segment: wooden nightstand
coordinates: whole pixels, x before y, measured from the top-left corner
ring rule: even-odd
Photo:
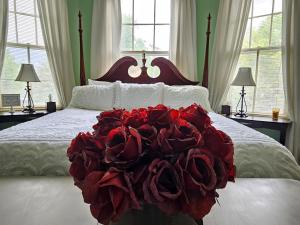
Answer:
[[[48,114],[48,112],[44,110],[37,110],[36,112],[32,113],[26,113],[20,112],[18,111],[13,113],[5,112],[0,112],[0,130],[17,124],[20,123],[32,120],[43,116]]]
[[[253,128],[264,128],[274,130],[276,130],[280,132],[280,143],[284,145],[285,143],[286,132],[289,125],[292,121],[291,121],[287,119],[279,118],[276,122],[274,119],[273,121],[271,117],[263,116],[249,116],[245,118],[237,117],[233,115],[231,115],[227,117],[231,119],[232,119],[246,126]]]

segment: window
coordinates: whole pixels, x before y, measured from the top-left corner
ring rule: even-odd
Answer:
[[[169,54],[170,25],[170,0],[121,0],[122,18],[122,24],[121,47],[122,55],[130,55],[136,58],[141,65],[141,60],[142,56],[141,52],[145,51],[147,59],[147,64],[148,67],[154,57],[160,56],[168,58]],[[150,68],[149,74],[153,76],[159,75],[154,68]]]
[[[49,94],[53,95],[53,99],[57,101],[57,96],[51,73],[45,48],[43,38],[36,0],[9,0],[9,21],[8,30],[7,45],[2,73],[0,83],[1,94],[20,94],[22,102],[25,95],[25,82],[15,81],[22,63],[28,63],[28,58],[30,54],[30,61],[34,66],[37,74],[41,82],[34,82],[30,83],[32,87],[32,94],[34,103],[36,107],[45,107],[45,102],[47,102]],[[30,50],[28,55],[27,49],[28,45]]]
[[[252,4],[243,43],[243,48],[239,60],[237,68],[242,67],[251,67],[253,77],[256,83],[256,87],[245,87],[246,91],[246,98],[248,109],[248,113],[266,114],[270,114],[272,108],[277,107],[281,109],[281,114],[284,114],[284,97],[282,73],[281,46],[282,9],[282,0],[254,0]],[[229,92],[228,99],[232,106],[235,107],[239,99],[239,93],[242,87],[237,87],[231,86]]]

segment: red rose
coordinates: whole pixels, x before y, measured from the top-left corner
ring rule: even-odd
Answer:
[[[154,150],[156,149],[158,145],[157,144],[157,130],[155,127],[148,124],[143,124],[145,125],[140,126],[137,130],[141,136],[143,145],[143,149],[149,149]]]
[[[186,200],[182,206],[182,212],[187,214],[189,215],[196,220],[199,220],[209,213],[212,207],[215,203],[215,199],[219,196],[218,195],[213,189],[212,191],[208,192],[204,196],[199,192],[194,191],[192,192],[186,192],[186,196],[188,200],[187,202]]]
[[[84,179],[86,175],[92,171],[99,169],[101,167],[103,156],[103,154],[105,147],[104,143],[99,140],[95,139],[90,133],[79,133],[75,139],[73,139],[67,151],[67,155],[69,158],[70,162],[72,162],[69,171],[70,175],[74,177],[75,181],[75,184],[80,186],[80,182]]]
[[[154,126],[158,129],[163,128],[169,128],[172,121],[172,116],[176,115],[175,110],[174,111],[167,107],[163,105],[158,105],[155,107],[148,107],[148,116],[149,124]]]
[[[106,140],[107,146],[105,154],[105,161],[108,163],[112,163],[116,166],[124,166],[129,165],[137,160],[140,156],[142,152],[142,143],[140,134],[138,133],[136,129],[132,128],[127,129],[123,126],[114,129],[109,132]]]
[[[205,146],[211,151],[214,156],[220,158],[225,164],[225,165],[229,180],[232,181],[234,180],[234,171],[233,158],[234,150],[232,141],[230,137],[223,132],[219,130],[212,126],[209,126],[203,133],[203,134],[205,141]]]
[[[203,156],[199,150],[190,150],[186,159],[184,154],[180,155],[175,165],[175,167],[180,177],[184,182],[183,193],[179,200],[181,207],[181,211],[189,215],[197,220],[202,219],[205,215],[209,213],[211,208],[215,203],[215,199],[217,196],[214,186],[216,180],[211,163],[211,156],[206,157],[204,152]],[[212,176],[208,175],[211,174]]]
[[[115,170],[111,168],[108,172],[97,171],[93,172],[88,175],[84,181],[82,191],[83,197],[85,202],[91,204],[90,208],[92,214],[101,224],[108,225],[110,221],[116,221],[126,211],[131,208],[139,209],[140,206],[132,189],[129,179],[126,175]]]
[[[143,189],[143,185],[149,173],[148,171],[148,167],[147,163],[146,165],[141,163],[141,164],[135,167],[134,167],[132,171],[128,172],[128,175],[132,184],[133,189],[138,199],[142,199],[144,198]]]
[[[172,126],[171,128],[167,130],[166,128],[161,129],[158,136],[158,143],[161,149],[160,149],[163,153],[167,154],[171,154],[175,152],[182,152],[190,149],[195,147],[199,147],[204,144],[203,143],[202,137],[201,133],[197,130],[197,128],[190,123],[182,119],[178,119]]]
[[[182,157],[177,161],[176,166],[177,167],[179,162],[183,172],[183,176],[185,184],[185,188],[187,192],[192,191],[196,191],[200,192],[204,195],[209,191],[214,190],[216,185],[216,175],[214,169],[214,159],[212,155],[205,149],[190,149],[186,157]]]
[[[216,188],[224,188],[226,185],[228,180],[230,180],[229,178],[230,174],[227,171],[227,169],[223,161],[219,158],[215,158],[214,163],[214,168],[216,175],[217,180],[216,184]]]
[[[180,111],[180,118],[181,118],[191,123],[196,126],[198,130],[202,132],[205,128],[211,125],[211,121],[209,116],[207,115],[207,111],[200,106],[201,105],[194,104],[186,108],[182,108]]]
[[[138,128],[139,127],[146,123],[147,123],[148,117],[148,113],[147,109],[143,108],[139,108],[141,109],[134,109],[130,112],[126,111],[123,113],[123,121],[125,126],[129,126],[134,128]]]
[[[180,209],[180,205],[177,200],[182,193],[182,184],[180,178],[175,169],[167,160],[154,159],[147,169],[149,173],[143,185],[144,200],[148,203],[156,204],[162,211],[168,214],[175,213]]]
[[[95,129],[96,136],[106,136],[110,130],[111,130],[122,125],[122,121],[121,118],[124,112],[124,110],[122,109],[114,109],[114,110],[102,112],[98,117],[97,115],[98,123],[93,126],[94,131]]]

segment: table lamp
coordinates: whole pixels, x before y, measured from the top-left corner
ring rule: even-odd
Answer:
[[[25,87],[26,93],[23,102],[23,112],[31,113],[35,112],[33,100],[30,92],[31,90],[29,83],[30,82],[40,82],[40,81],[35,71],[33,64],[22,64],[21,67],[20,71],[16,79],[16,81],[22,81],[27,82],[26,89]],[[27,105],[25,108],[24,104],[25,102],[27,96]]]
[[[231,85],[234,86],[242,86],[242,90],[240,93],[240,98],[236,107],[236,113],[233,115],[237,116],[242,117],[247,117],[247,106],[245,96],[246,95],[244,86],[256,86],[252,76],[251,68],[247,67],[241,67],[238,72],[234,80]],[[241,107],[239,111],[237,109],[240,103],[241,105]]]

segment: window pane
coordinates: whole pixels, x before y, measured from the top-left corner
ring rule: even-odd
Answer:
[[[258,16],[262,15],[271,14],[272,12],[272,0],[254,0],[253,5],[254,3],[253,12],[253,16]]]
[[[40,80],[43,81],[52,81],[52,76],[50,71],[50,67],[49,67],[47,55],[45,50],[33,49],[30,50],[31,56],[31,62],[34,66],[37,74]]]
[[[21,13],[25,13],[34,15],[34,4],[33,0],[16,0],[16,11]]]
[[[14,0],[9,0],[9,11],[15,11],[14,6]]]
[[[137,23],[148,23],[153,24],[154,22],[154,0],[135,0],[134,3],[134,22]]]
[[[152,51],[153,49],[153,44],[154,30],[154,26],[152,25],[148,25],[140,26],[142,25],[137,25],[135,26],[134,27],[134,50],[148,50]]]
[[[251,48],[260,47],[268,47],[269,45],[270,32],[271,16],[266,16],[264,17],[254,18],[252,22],[252,33]]]
[[[38,18],[37,20],[37,28],[38,42],[37,44],[40,46],[44,46],[44,41],[42,32],[40,20]]]
[[[272,46],[279,46],[281,45],[281,41],[282,37],[281,38],[282,26],[282,14],[277,14],[279,15],[274,15],[273,18],[272,30],[271,43]]]
[[[122,29],[121,42],[121,50],[123,51],[127,51],[132,50],[132,32],[133,26],[129,25],[122,25]]]
[[[259,56],[258,71],[258,78],[256,84],[257,84],[256,89],[256,93],[255,112],[261,112],[271,114],[272,108],[277,107],[281,109],[281,114],[284,110],[284,101],[283,84],[282,77],[281,58],[281,54],[280,50],[269,50],[267,51],[261,51]]]
[[[160,51],[168,51],[169,49],[169,44],[170,26],[168,25],[156,25],[155,30],[155,50]]]
[[[235,76],[237,73],[239,68],[242,67],[251,67],[252,71],[252,75],[255,80],[256,57],[256,52],[247,52],[241,54],[239,60],[236,71]],[[238,102],[240,98],[241,87],[239,86],[231,86],[230,89],[228,97],[229,104],[232,106],[232,112],[236,112],[236,106],[238,111],[240,107],[240,105],[237,107]],[[248,112],[252,112],[253,99],[254,91],[254,87],[245,87],[246,95],[245,99],[246,97],[247,110]]]
[[[31,61],[34,65],[37,74],[41,82],[36,82],[32,83],[32,91],[33,97],[35,104],[40,104],[38,105],[44,106],[48,99],[49,94],[51,94],[55,102],[56,100],[57,102],[57,96],[51,72],[48,61],[47,55],[45,50],[38,50],[35,49],[31,50]]]
[[[8,42],[12,42],[16,43],[16,36],[15,21],[15,14],[13,13],[9,13],[9,18],[8,33],[7,40]]]
[[[36,45],[36,40],[35,25],[35,21],[34,17],[31,16],[17,15],[18,33],[19,43],[27,44],[28,43]]]
[[[156,23],[170,23],[170,9],[171,5],[170,4],[170,0],[156,0]]]
[[[248,19],[247,25],[244,37],[243,44],[242,48],[250,48],[250,31],[251,23],[251,19]]]
[[[133,4],[132,1],[134,0],[121,0],[122,17],[122,23],[132,23],[132,8]]]
[[[17,81],[15,81],[19,71],[21,62],[22,63],[27,63],[27,56],[26,49],[18,48],[13,48],[7,47],[6,50],[3,68],[2,74],[0,82],[0,86],[1,94],[20,94],[21,100],[22,101],[25,95],[25,91],[24,90],[26,83]]]
[[[20,68],[20,64],[23,63],[28,63],[27,56],[27,50],[23,48],[17,48],[7,47],[6,49],[4,63],[1,79],[15,80],[18,74]]]
[[[282,0],[275,0],[274,7],[274,13],[278,12],[282,12]]]

